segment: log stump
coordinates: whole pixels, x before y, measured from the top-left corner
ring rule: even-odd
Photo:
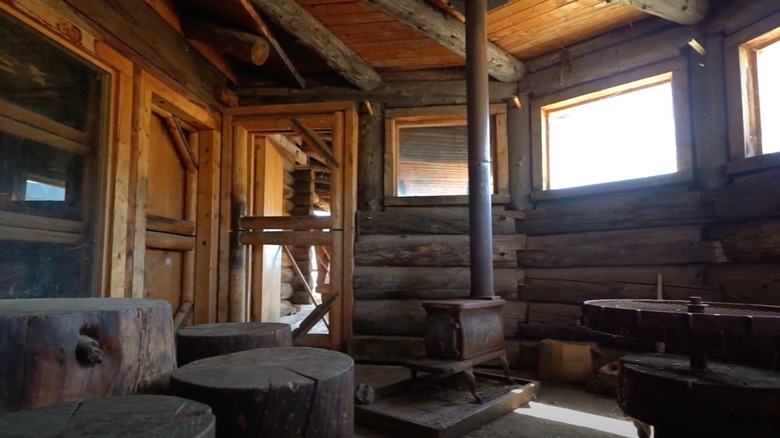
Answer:
[[[289,324],[271,323],[236,322],[228,323],[202,324],[179,329],[176,335],[176,346],[178,365],[182,366],[196,360],[216,356],[259,348],[280,347],[287,347],[292,346],[292,337]]]
[[[169,375],[176,368],[171,310],[168,302],[157,300],[98,298],[80,298],[20,299],[0,300],[0,353],[3,363],[0,369],[0,413],[93,397],[116,396],[134,393],[161,393],[167,391]]]
[[[217,437],[347,437],[353,434],[353,359],[339,352],[303,347],[279,347],[252,350],[199,360],[180,368],[172,374],[171,387],[176,395],[209,404],[217,418]]]
[[[215,436],[215,418],[208,406],[197,402],[176,397],[159,395],[129,395],[117,397],[99,398],[53,405],[1,415],[0,420],[0,435],[10,438],[105,438],[128,437],[161,438],[209,438]]]

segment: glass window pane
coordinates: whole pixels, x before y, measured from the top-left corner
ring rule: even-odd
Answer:
[[[671,82],[664,83],[581,104],[558,110],[547,110],[547,141],[549,165],[549,189],[559,189],[673,173],[677,171],[677,152]]]
[[[780,152],[780,126],[777,122],[780,118],[780,74],[780,42],[776,42],[757,52],[758,87],[760,111],[761,135],[761,144],[762,154]]]
[[[0,11],[0,98],[21,107],[52,119],[67,126],[83,131],[87,130],[89,111],[90,94],[98,93],[99,81],[101,74],[22,23]]]
[[[467,130],[465,125],[454,126],[404,127],[399,130],[399,179],[398,196],[466,195],[468,191],[468,173]]]

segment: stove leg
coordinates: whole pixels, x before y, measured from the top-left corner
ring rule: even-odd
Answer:
[[[510,377],[510,372],[508,360],[505,351],[499,358],[501,364],[507,381],[509,385],[514,385],[517,383]]]
[[[481,404],[483,401],[481,397],[477,394],[476,389],[476,382],[475,377],[472,370],[468,369],[463,372],[466,379],[468,383],[470,391],[474,397],[477,404]]]

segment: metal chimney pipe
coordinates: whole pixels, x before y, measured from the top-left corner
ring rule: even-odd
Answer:
[[[491,177],[491,163],[487,53],[487,0],[466,0],[466,44],[467,98],[469,201],[471,297],[475,298],[494,297],[493,273],[492,222],[492,211],[490,183]]]

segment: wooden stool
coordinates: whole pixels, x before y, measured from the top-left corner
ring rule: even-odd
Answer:
[[[58,404],[7,414],[0,416],[0,435],[10,438],[91,438],[105,438],[134,436],[148,438],[209,438],[215,436],[215,418],[209,407],[203,404],[177,397],[157,395],[131,395],[126,396],[92,399]]]
[[[116,396],[139,392],[160,393],[167,391],[169,374],[175,369],[173,325],[170,306],[167,302],[158,300],[107,298],[52,299],[18,299],[0,300],[0,355],[4,364],[0,367],[0,413],[93,397]]]
[[[176,335],[176,344],[177,358],[179,367],[195,360],[258,348],[281,347],[292,347],[292,337],[289,324],[280,323],[267,323],[237,322],[235,323],[224,323],[204,324],[181,328]]]
[[[173,373],[171,387],[176,395],[209,404],[217,418],[217,436],[225,437],[347,437],[353,434],[353,359],[339,352],[303,347],[278,347],[251,350],[199,360],[182,367]]]

